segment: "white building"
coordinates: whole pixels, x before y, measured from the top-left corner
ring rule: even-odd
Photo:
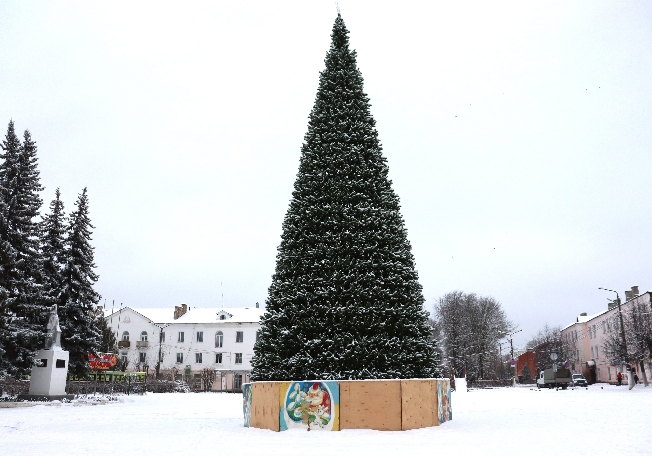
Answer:
[[[106,315],[108,325],[117,336],[120,360],[128,360],[128,370],[155,369],[157,359],[161,359],[160,374],[165,378],[173,379],[188,378],[194,381],[200,380],[203,370],[208,369],[218,372],[212,390],[239,390],[242,383],[247,381],[251,370],[251,360],[263,310],[257,307],[247,308],[189,308],[184,304],[173,309],[138,309],[127,307]]]

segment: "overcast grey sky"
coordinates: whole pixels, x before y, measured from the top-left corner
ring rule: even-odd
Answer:
[[[608,293],[597,290],[601,286],[623,291],[633,285],[652,290],[652,177],[652,3],[648,1],[474,2],[370,2],[339,0],[339,5],[358,59],[408,231],[429,311],[440,295],[456,289],[495,297],[523,331],[516,340],[521,346],[543,323],[567,325],[582,311],[594,313],[606,308]],[[336,14],[334,1],[214,2],[33,2],[21,0],[0,2],[0,128],[13,118],[19,131],[29,128],[38,144],[45,208],[59,185],[69,212],[79,191],[88,185],[102,298],[137,307],[169,307],[183,302],[201,307],[222,305],[240,307],[264,301],[274,268],[276,249],[298,166],[301,146]]]

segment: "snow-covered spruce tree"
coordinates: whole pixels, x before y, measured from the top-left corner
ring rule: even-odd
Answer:
[[[526,362],[522,370],[522,376],[521,383],[526,384],[532,383],[533,379],[532,376],[531,371],[528,364]]]
[[[61,337],[63,348],[70,352],[70,361],[69,370],[73,375],[84,376],[89,372],[87,354],[98,352],[101,336],[95,316],[96,308],[100,295],[93,290],[93,285],[99,278],[94,271],[94,249],[90,244],[93,227],[89,217],[87,189],[85,187],[75,204],[78,208],[69,215],[68,234],[65,242],[66,252],[66,263],[63,270],[59,312],[60,324],[62,332]]]
[[[430,340],[428,317],[422,306],[424,301],[397,196],[392,189],[387,166],[370,111],[369,99],[363,90],[363,78],[356,64],[356,52],[349,49],[348,30],[339,14],[333,27],[331,46],[325,60],[326,68],[321,74],[316,100],[310,116],[291,202],[283,223],[282,241],[278,249],[276,268],[269,291],[260,337],[254,348],[252,380],[265,380],[408,378],[424,378],[440,374],[434,342]]]
[[[44,297],[49,305],[61,303],[61,298],[63,278],[63,271],[66,261],[65,243],[66,229],[66,218],[64,210],[64,205],[60,198],[60,191],[58,187],[55,191],[55,198],[50,204],[50,212],[43,217],[40,225],[41,235],[41,252],[43,263],[42,271],[43,279],[43,291]]]
[[[2,148],[0,168],[0,350],[0,375],[8,375],[17,376],[29,373],[34,361],[34,354],[43,341],[43,326],[47,317],[41,291],[41,271],[42,265],[39,247],[39,229],[36,221],[42,202],[39,194],[42,190],[39,176],[36,144],[31,138],[29,131],[25,131],[22,144],[15,133],[13,121],[10,121]]]

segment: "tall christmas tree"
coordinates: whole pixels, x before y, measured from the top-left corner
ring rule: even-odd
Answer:
[[[43,340],[43,325],[47,316],[42,296],[41,275],[42,264],[39,248],[39,229],[36,221],[42,202],[39,195],[42,190],[39,172],[37,168],[36,144],[31,138],[29,131],[25,131],[22,144],[16,135],[13,122],[11,120],[2,147],[0,170],[0,345],[0,374],[19,375],[29,373],[34,360],[33,356]]]
[[[70,359],[69,370],[77,376],[85,376],[89,370],[87,359],[88,354],[95,353],[99,350],[101,335],[95,318],[96,308],[100,295],[93,289],[93,285],[98,279],[95,269],[93,248],[90,243],[93,228],[89,216],[87,188],[84,188],[76,203],[77,209],[71,213],[68,228],[68,235],[66,239],[66,263],[63,270],[62,279],[62,292],[60,298],[59,316],[62,333],[61,337],[63,348],[70,352]]]
[[[356,52],[349,49],[348,31],[339,13],[333,28],[331,45],[325,60],[326,68],[321,74],[315,103],[311,113],[291,202],[283,223],[282,241],[278,249],[276,268],[269,291],[260,337],[254,348],[252,380],[268,380],[402,378],[432,377],[439,374],[438,361],[423,305],[424,301],[397,196],[393,191],[367,96],[363,90],[363,79],[356,63]]]

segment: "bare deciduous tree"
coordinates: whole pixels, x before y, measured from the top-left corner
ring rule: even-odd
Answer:
[[[472,381],[476,379],[492,379],[499,378],[502,372],[498,344],[499,340],[509,331],[513,328],[513,324],[508,320],[499,302],[491,297],[483,297],[472,293],[468,294],[461,291],[454,291],[443,296],[435,306],[435,312],[434,333],[440,337],[440,345],[444,353],[443,361],[449,368],[454,369],[457,375],[462,375],[465,371],[468,378]]]
[[[562,363],[569,361],[569,352],[568,348],[563,342],[561,334],[561,327],[558,326],[552,327],[546,323],[542,329],[528,342],[527,347],[535,351],[536,359],[536,373],[551,367],[553,362],[550,357],[551,353],[556,353],[558,361]]]
[[[623,311],[623,321],[626,340],[626,345],[622,341],[619,318],[614,317],[610,325],[614,328],[608,335],[604,347],[604,352],[614,366],[632,363],[638,364],[646,386],[648,382],[644,367],[644,360],[652,358],[652,316],[650,308],[646,303],[632,303],[628,310]]]
[[[214,367],[206,367],[201,372],[202,388],[204,392],[210,392],[213,384],[216,379],[216,372]]]

